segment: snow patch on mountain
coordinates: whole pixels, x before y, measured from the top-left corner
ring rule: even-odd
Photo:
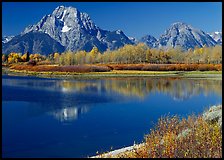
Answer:
[[[220,31],[215,31],[217,32],[208,33],[218,44],[222,44],[222,32]]]
[[[132,37],[128,36],[129,40],[134,44],[137,44],[138,42],[138,40],[134,37]]]
[[[62,32],[67,32],[72,29],[66,25],[64,25],[62,29]]]
[[[13,36],[3,36],[2,39],[2,43],[6,43],[10,41],[11,40],[13,40],[11,39],[15,37]]]

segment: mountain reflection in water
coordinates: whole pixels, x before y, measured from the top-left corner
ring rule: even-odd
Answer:
[[[57,119],[63,122],[76,120],[80,114],[87,113],[93,103],[105,103],[115,101],[123,101],[135,98],[142,100],[147,97],[152,93],[161,93],[169,96],[176,101],[183,101],[202,93],[207,96],[211,91],[220,96],[222,95],[222,80],[196,79],[165,78],[109,78],[97,80],[67,80],[45,79],[44,80],[36,78],[37,79],[9,78],[6,77],[1,80],[3,80],[3,91],[5,86],[8,89],[3,92],[3,100],[8,101],[26,101],[32,103],[38,103],[39,105],[38,112],[45,112],[50,115],[53,115]],[[12,93],[14,90],[9,88],[12,87],[17,88],[17,93]],[[35,94],[37,97],[33,98]]]
[[[74,107],[64,107],[66,108],[58,109],[57,109],[53,111],[49,112],[49,115],[52,115],[57,119],[62,122],[68,122],[78,119],[78,117],[80,114],[84,114],[84,113],[88,112],[89,108],[87,107],[80,107],[82,108]]]

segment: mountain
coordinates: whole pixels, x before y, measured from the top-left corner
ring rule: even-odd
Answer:
[[[66,49],[60,43],[53,39],[47,34],[39,32],[30,32],[25,34],[16,36],[13,39],[6,43],[3,43],[2,50],[3,53],[8,54],[12,52],[24,53],[28,51],[31,53],[38,53],[47,55],[48,54],[56,52],[62,52]]]
[[[48,34],[52,38],[59,42],[64,46],[66,50],[76,51],[77,50],[83,50],[90,51],[94,45],[101,51],[105,51],[107,49],[112,49],[110,50],[116,49],[126,44],[134,44],[121,30],[113,31],[113,32],[101,29],[94,24],[90,17],[87,13],[83,13],[77,10],[76,8],[70,7],[58,6],[53,12],[53,13],[45,16],[36,24],[27,27],[21,34],[25,34],[34,31],[42,32]]]
[[[217,32],[219,31],[216,32],[208,33],[217,43],[218,44],[222,44],[222,32]]]
[[[2,39],[2,43],[6,43],[10,41],[14,36],[3,36]]]
[[[147,35],[143,37],[138,41],[144,43],[151,48],[157,48],[158,46],[158,42],[156,38],[150,35]]]
[[[95,25],[95,24],[87,13],[83,13],[75,8],[71,7],[59,6],[50,14],[46,15],[37,23],[33,25],[27,26],[24,30],[20,35],[13,37],[14,36],[6,37],[2,37],[2,53],[9,53],[10,51],[19,52],[23,52],[27,50],[31,53],[37,53],[37,51],[41,53],[48,54],[54,52],[54,51],[61,52],[69,50],[73,51],[82,50],[89,51],[95,46],[102,52],[108,50],[106,49],[113,50],[119,48],[127,44],[135,44],[142,42],[146,44],[151,48],[158,48],[163,49],[180,47],[187,51],[189,48],[202,47],[205,45],[209,47],[218,44],[222,44],[222,33],[215,32],[209,35],[201,30],[193,28],[193,27],[187,24],[180,22],[173,23],[165,32],[164,34],[157,39],[151,35],[147,35],[138,40],[132,37],[128,37],[120,30],[112,31],[104,30]],[[47,40],[39,38],[36,36],[45,37]]]
[[[209,46],[213,46],[217,44],[217,43],[214,39],[204,32],[202,30],[196,29],[189,25],[181,22],[177,22],[172,24],[159,39],[158,42],[158,47],[161,48],[167,49],[168,48],[175,48],[179,46],[180,47],[185,50],[190,49],[188,48],[202,47],[205,45],[209,47]]]

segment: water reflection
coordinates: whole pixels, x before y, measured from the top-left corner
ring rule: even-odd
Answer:
[[[58,120],[62,122],[70,122],[74,120],[78,119],[78,117],[80,114],[84,114],[84,113],[88,112],[89,108],[85,106],[80,108],[78,107],[65,107],[61,109],[57,109],[50,112],[49,111],[49,115],[52,115],[53,116]]]
[[[150,94],[157,93],[161,93],[171,97],[176,101],[183,101],[200,94],[204,94],[206,96],[211,93],[215,93],[217,95],[222,96],[222,80],[196,79],[165,78],[110,78],[98,80],[66,80],[48,79],[28,78],[26,79],[18,77],[10,78],[6,76],[3,76],[2,83],[3,83],[2,96],[3,101],[24,101],[37,104],[39,113],[45,113],[53,116],[61,122],[72,121],[76,120],[80,114],[86,113],[94,104],[101,103],[107,103],[119,101],[132,100],[136,98],[143,101],[147,96],[150,100]]]
[[[122,95],[127,96],[132,96],[140,98],[143,98],[148,95],[152,92],[159,92],[164,93],[170,96],[174,99],[181,100],[187,99],[202,92],[206,95],[212,91],[216,94],[221,96],[222,92],[222,80],[197,79],[191,79],[169,78],[109,78],[111,79],[97,80],[55,80],[45,79],[44,81],[40,79],[30,79],[25,80],[21,79],[3,79],[3,84],[8,86],[21,87],[25,87],[29,89],[35,90],[56,91],[66,93],[71,93],[96,92],[96,94],[101,94],[105,92],[109,93],[111,92],[115,92]]]

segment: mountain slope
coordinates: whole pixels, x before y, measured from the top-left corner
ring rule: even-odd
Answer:
[[[8,54],[12,52],[24,53],[28,51],[31,53],[38,53],[47,55],[48,54],[56,52],[63,52],[65,48],[58,42],[51,38],[48,34],[37,32],[30,32],[25,34],[16,36],[10,41],[7,43],[2,43],[2,53]]]

